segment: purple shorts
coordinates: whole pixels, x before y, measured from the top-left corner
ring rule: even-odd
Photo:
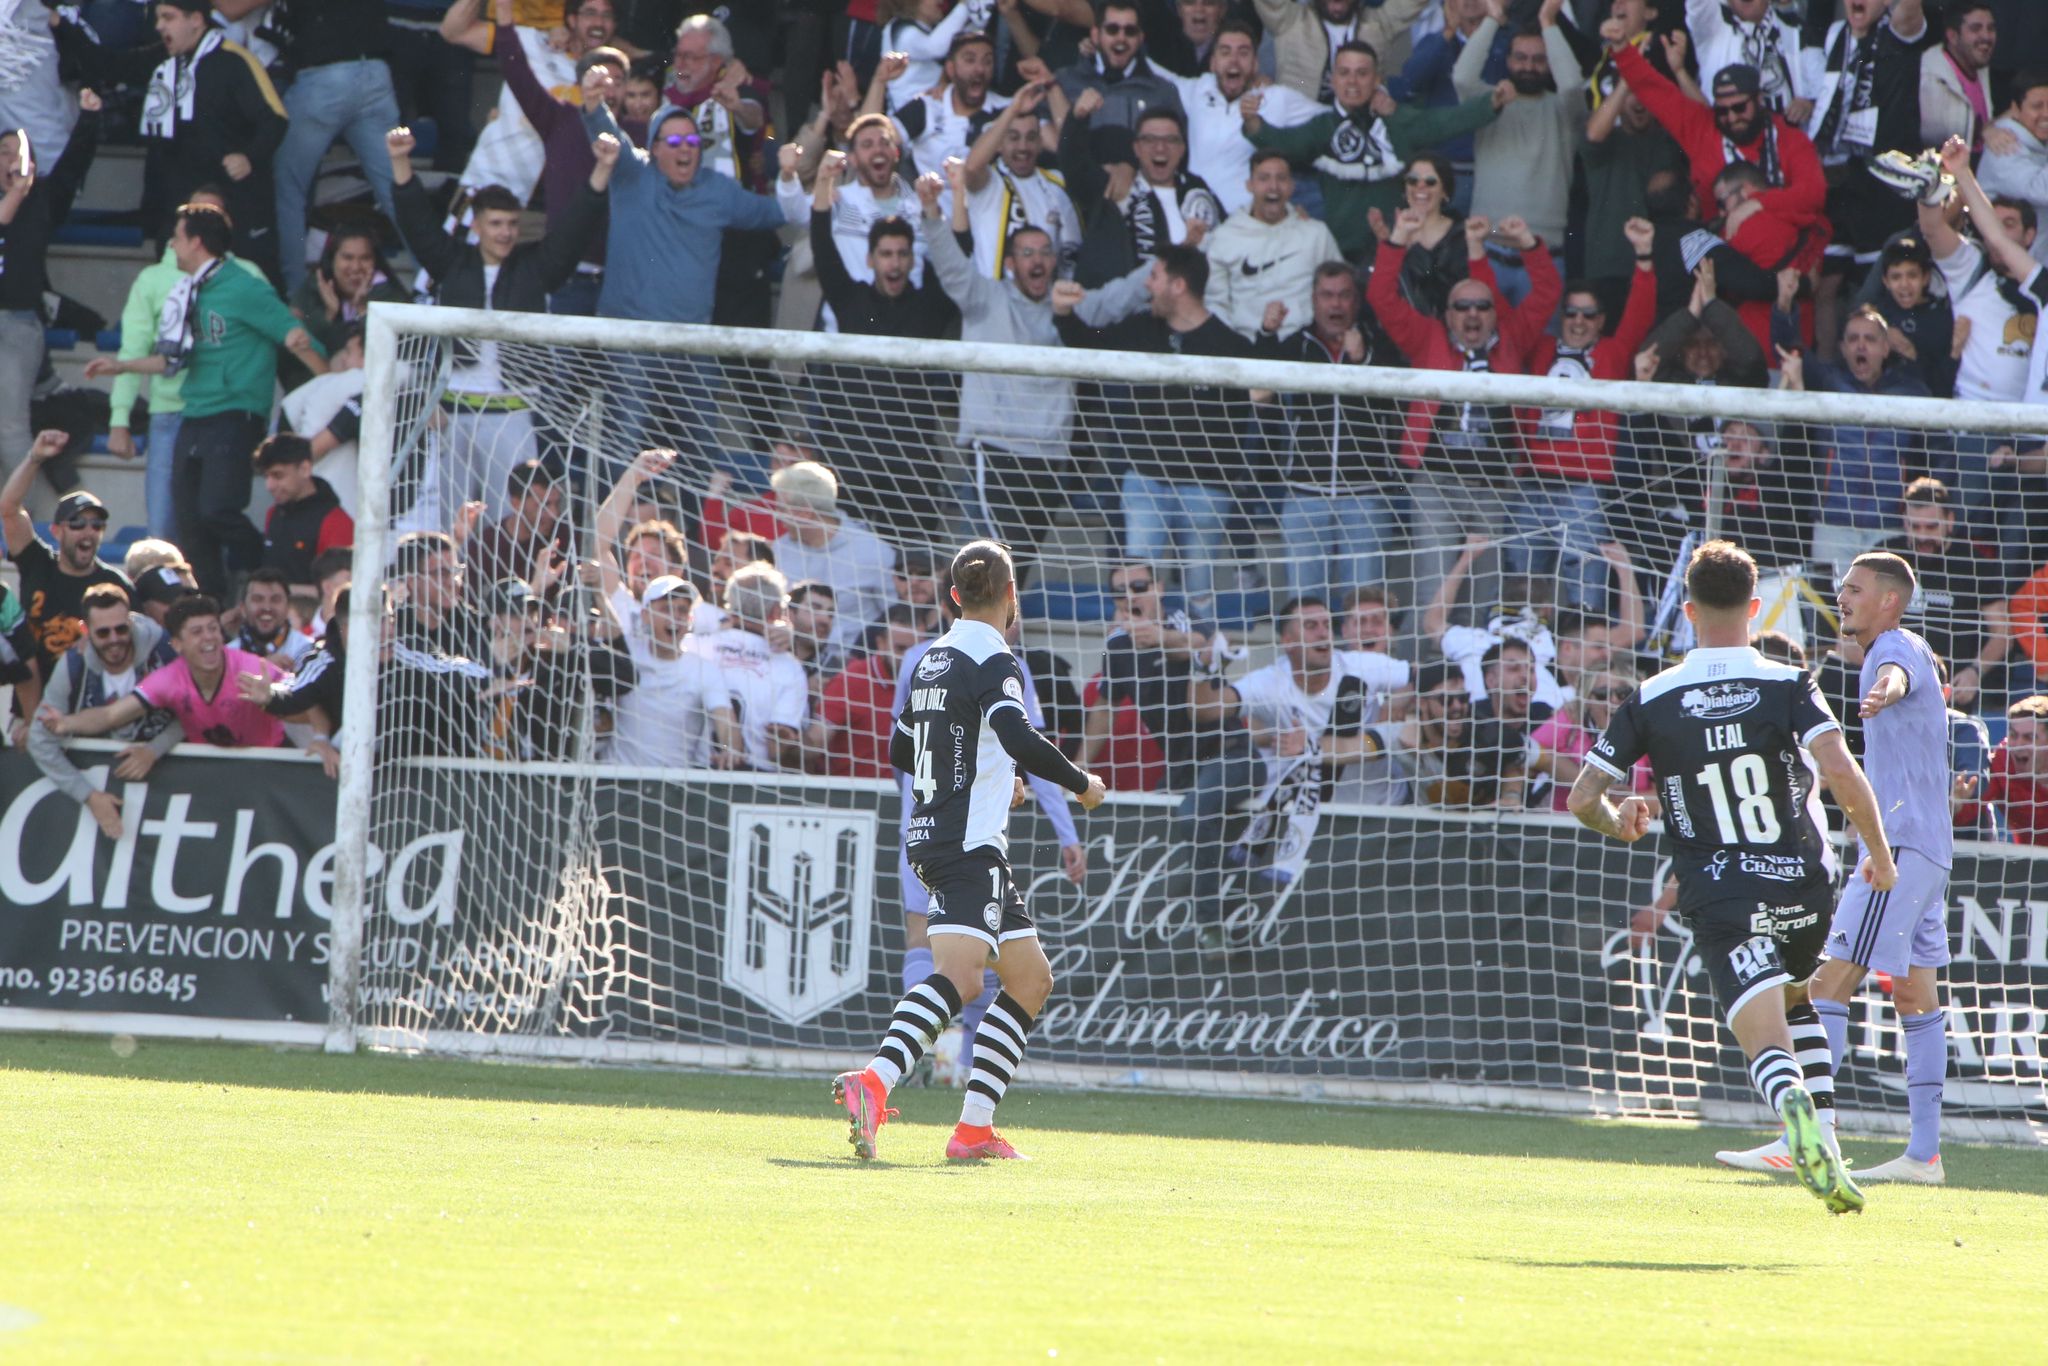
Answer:
[[[1946,895],[1950,871],[1913,850],[1901,849],[1895,855],[1898,877],[1890,891],[1877,891],[1853,873],[1835,912],[1826,945],[1827,956],[1897,977],[1916,966],[1941,967],[1951,962],[1947,930]]]

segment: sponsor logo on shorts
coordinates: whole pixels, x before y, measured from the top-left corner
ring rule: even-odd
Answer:
[[[1001,909],[998,903],[992,901],[986,904],[983,911],[983,919],[989,931],[993,933],[999,930],[1001,922]]]
[[[1689,715],[1700,719],[1719,720],[1743,714],[1755,708],[1761,702],[1761,690],[1754,684],[1738,680],[1732,680],[1686,691],[1680,699],[1682,709]]]
[[[1805,928],[1818,922],[1819,913],[1803,905],[1774,906],[1759,901],[1757,910],[1751,918],[1751,928],[1755,933],[1782,936],[1790,931]]]
[[[1769,936],[1757,935],[1730,950],[1729,963],[1740,984],[1747,986],[1763,976],[1782,970],[1776,943]]]
[[[1738,865],[1741,872],[1768,880],[1792,882],[1803,880],[1808,873],[1803,857],[1797,856],[1745,853],[1741,857]]]
[[[1730,859],[1726,850],[1716,852],[1707,863],[1705,870],[1714,881],[1718,882],[1729,867]]]
[[[915,675],[919,681],[930,682],[942,677],[950,667],[952,656],[935,651],[925,654],[916,668]]]

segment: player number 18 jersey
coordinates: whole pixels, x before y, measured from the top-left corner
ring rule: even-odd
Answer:
[[[1801,749],[1839,724],[1808,674],[1744,648],[1695,649],[1680,663],[1647,681],[1618,711],[1585,761],[1620,782],[1639,758],[1647,756],[1655,775],[1666,837],[1672,847],[1681,911],[1728,898],[1779,902],[1828,881],[1823,829],[1814,806],[1814,780]]]

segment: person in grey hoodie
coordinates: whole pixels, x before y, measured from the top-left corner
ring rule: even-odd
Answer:
[[[73,764],[61,741],[41,720],[42,709],[65,715],[108,703],[130,694],[143,677],[174,658],[162,628],[143,614],[131,611],[127,592],[117,585],[100,583],[87,590],[82,601],[86,637],[57,659],[44,689],[41,709],[29,729],[27,748],[35,764],[61,793],[86,806],[110,841],[122,838],[121,799],[111,790],[101,790]],[[115,758],[111,779],[139,782],[183,736],[181,725],[166,713],[151,710],[138,722],[111,733],[109,737],[133,742]]]
[[[1565,238],[1568,197],[1577,150],[1585,129],[1584,75],[1558,17],[1564,0],[1544,0],[1536,31],[1515,32],[1507,57],[1507,74],[1518,96],[1495,121],[1475,133],[1475,172],[1471,213],[1497,221],[1519,214],[1545,243],[1560,251]],[[1504,16],[1504,0],[1488,0],[1488,14],[1453,67],[1453,85],[1460,99],[1472,98],[1492,88],[1482,74]]]
[[[969,372],[962,379],[958,444],[972,456],[978,517],[985,528],[1016,550],[1033,545],[1065,500],[1065,489],[1076,477],[1069,446],[1074,416],[1074,385],[1069,379],[1033,375]],[[950,233],[939,222],[944,181],[935,173],[921,177],[916,186],[926,224],[929,266],[962,314],[962,341],[1039,346],[1061,346],[1049,295],[1058,270],[1057,245],[1036,225],[1016,229],[1010,236],[1004,277],[998,280],[978,272],[973,265],[963,162],[949,158],[945,170],[952,182]],[[1113,319],[1098,292],[1084,301],[1075,314],[1091,326],[1103,326]]]

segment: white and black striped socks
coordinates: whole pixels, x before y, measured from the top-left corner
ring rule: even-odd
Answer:
[[[1773,1112],[1778,1112],[1787,1092],[1802,1084],[1801,1068],[1791,1053],[1782,1048],[1771,1046],[1763,1049],[1749,1061],[1749,1072],[1759,1093]]]
[[[1003,990],[988,1009],[975,1036],[973,1064],[959,1123],[983,1128],[992,1125],[994,1113],[1021,1062],[1034,1016]]]
[[[1835,1127],[1835,1088],[1828,1036],[1819,1016],[1809,1003],[1787,1009],[1786,1015],[1795,1057],[1802,1071],[1805,1086],[1812,1098],[1818,1118],[1831,1133]]]
[[[958,988],[942,973],[934,973],[910,989],[897,1005],[889,1028],[869,1069],[887,1088],[892,1089],[913,1067],[962,1006]]]

